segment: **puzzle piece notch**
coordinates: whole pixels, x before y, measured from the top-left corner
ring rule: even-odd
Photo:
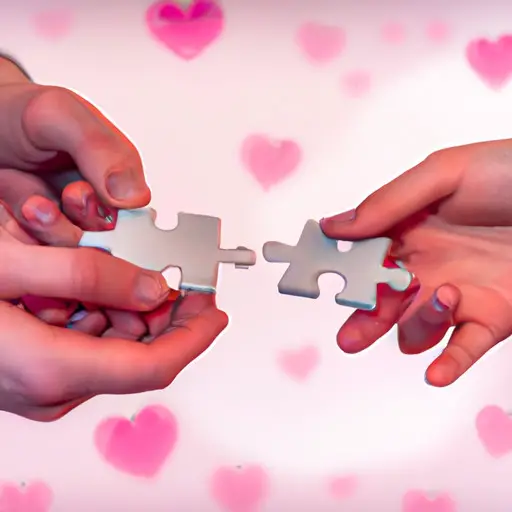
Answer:
[[[256,253],[244,247],[233,249],[220,249],[220,235],[221,221],[217,217],[178,212],[178,224],[173,230],[163,230],[155,226],[156,212],[151,207],[134,210],[121,210],[114,230],[99,232],[84,232],[78,246],[102,248],[113,255],[143,268],[162,272],[171,267],[179,268],[181,272],[180,289],[210,293],[215,293],[218,279],[218,269],[220,263],[234,264],[235,268],[247,269],[256,264]]]
[[[315,220],[309,220],[305,225],[297,245],[293,246],[277,242],[266,242],[263,247],[263,256],[268,262],[279,263],[290,263],[278,284],[279,293],[283,294],[316,299],[320,294],[318,280],[321,275],[331,273],[339,275],[345,280],[345,288],[334,297],[337,304],[365,310],[374,310],[377,303],[377,283],[385,283],[397,291],[403,291],[409,287],[413,277],[406,269],[400,268],[390,269],[382,266],[392,240],[383,237],[353,242],[351,249],[346,252],[339,251],[337,241],[326,237]]]

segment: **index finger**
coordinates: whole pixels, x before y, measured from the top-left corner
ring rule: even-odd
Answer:
[[[31,83],[5,85],[0,88],[0,166],[42,172],[63,153],[69,155],[78,167],[84,178],[89,181],[102,201],[107,205],[119,208],[135,208],[144,206],[149,203],[151,195],[145,180],[141,158],[133,143],[91,103],[73,92],[59,87],[35,85]]]

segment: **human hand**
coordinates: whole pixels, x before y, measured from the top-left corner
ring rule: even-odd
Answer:
[[[403,352],[409,354],[421,353],[439,343],[451,327],[455,328],[444,351],[428,368],[425,379],[434,386],[445,386],[454,382],[492,348],[512,334],[512,203],[510,196],[512,189],[512,140],[501,140],[450,148],[434,153],[421,163],[373,193],[352,212],[322,220],[321,225],[325,235],[336,239],[353,240],[389,235],[393,240],[390,256],[396,261],[401,261],[416,277],[415,285],[402,294],[387,288],[379,289],[378,307],[374,312],[356,311],[341,328],[337,337],[340,348],[349,353],[357,353],[367,348],[397,324],[399,345]]]
[[[0,200],[8,206],[19,223],[33,238],[50,245],[76,246],[82,234],[82,229],[95,230],[112,229],[115,224],[117,208],[132,208],[144,206],[149,202],[150,192],[145,182],[140,156],[131,142],[87,101],[65,89],[34,84],[17,64],[6,58],[0,57]],[[38,297],[24,297],[23,302],[34,314],[48,322],[66,326],[78,305]],[[136,313],[106,309],[104,315],[109,324],[109,334],[136,339],[144,336],[148,328],[146,319]]]
[[[171,325],[159,325],[160,332],[147,344],[109,336],[100,337],[87,334],[103,320],[100,312],[92,312],[72,330],[48,324],[8,302],[13,299],[28,295],[93,303],[118,310],[153,311],[166,300],[169,290],[161,273],[144,270],[96,249],[82,248],[63,248],[23,244],[16,236],[17,225],[5,209],[0,208],[0,252],[2,256],[0,273],[0,409],[38,421],[55,420],[95,395],[138,393],[167,387],[181,370],[205,350],[224,329],[228,322],[226,314],[216,308],[214,295],[192,294],[177,301],[169,315]],[[54,278],[58,268],[59,279]]]

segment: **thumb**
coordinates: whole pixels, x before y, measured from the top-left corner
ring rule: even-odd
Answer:
[[[371,194],[354,210],[323,219],[320,222],[323,231],[330,238],[349,240],[355,240],[380,236],[398,224],[432,204],[452,194],[457,189],[462,173],[462,166],[458,165],[454,157],[457,153],[448,150],[433,154],[420,164],[409,170]]]

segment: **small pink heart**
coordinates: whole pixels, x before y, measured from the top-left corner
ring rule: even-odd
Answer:
[[[371,83],[371,77],[369,73],[361,70],[362,71],[354,71],[347,74],[343,79],[343,86],[346,92],[351,96],[356,97],[360,97],[364,95],[370,89]]]
[[[63,38],[68,35],[71,30],[73,22],[73,13],[69,11],[59,11],[42,11],[35,14],[32,20],[36,33],[41,37],[50,40],[58,40]]]
[[[302,25],[297,32],[297,41],[302,50],[310,60],[316,63],[326,63],[332,61],[340,55],[345,45],[345,36],[343,30],[339,27],[310,22]]]
[[[120,471],[136,476],[151,478],[157,474],[174,448],[178,435],[178,429],[175,417],[169,410],[162,406],[148,406],[142,410],[130,420],[120,417],[109,418],[100,423],[95,432],[95,445],[107,462]]]
[[[242,145],[242,160],[250,172],[256,179],[264,189],[268,191],[271,187],[279,183],[293,174],[296,170],[301,160],[302,156],[301,150],[297,143],[291,140],[275,140],[263,135],[252,135],[245,139]]]
[[[146,23],[152,35],[183,60],[191,60],[198,56],[221,35],[224,25],[224,15],[220,6],[213,0],[194,0],[186,9],[177,3],[166,0],[156,2],[149,7],[146,13]]]
[[[504,35],[496,41],[491,41],[484,39],[477,39],[470,42],[466,49],[466,56],[470,65],[473,69],[487,85],[496,90],[501,88],[507,83],[511,76],[512,72],[512,35]]]
[[[348,475],[350,476],[345,476],[333,478],[330,482],[329,487],[330,494],[337,499],[345,499],[350,497],[354,495],[357,489],[358,483],[358,478],[354,475]]]
[[[482,409],[477,416],[476,421],[476,427],[478,435],[486,450],[493,457],[498,458],[512,452],[512,420],[502,408],[492,405]]]
[[[3,512],[49,512],[51,506],[53,501],[53,492],[44,482],[34,482],[28,485],[22,485],[20,486],[9,483],[4,484],[0,486],[0,510]]]
[[[397,44],[401,43],[405,40],[406,32],[405,28],[402,24],[393,22],[387,24],[382,27],[382,36],[383,40],[389,43]]]
[[[449,30],[448,26],[444,23],[439,21],[434,21],[429,24],[426,29],[426,32],[428,39],[436,43],[443,42],[448,38],[449,34]]]
[[[212,494],[214,498],[222,508],[228,512],[255,512],[262,502],[266,494],[269,482],[268,477],[264,469],[258,466],[250,466],[243,468],[219,468],[213,475],[211,483]]]
[[[449,495],[445,493],[431,499],[424,493],[417,490],[411,490],[404,495],[403,501],[402,512],[456,512],[457,508],[455,503]]]
[[[308,346],[295,350],[283,351],[279,356],[278,363],[283,371],[292,378],[298,381],[305,381],[320,362],[320,354],[316,347],[312,346]]]

